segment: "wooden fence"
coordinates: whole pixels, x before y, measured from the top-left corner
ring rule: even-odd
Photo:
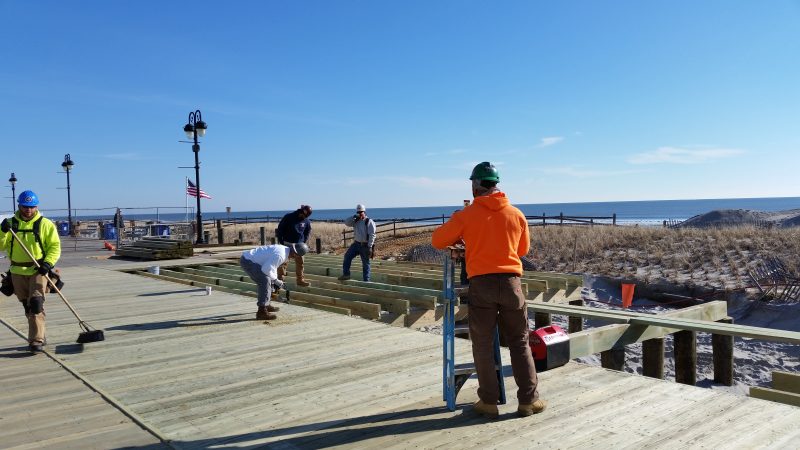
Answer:
[[[540,216],[526,216],[529,226],[533,227],[540,226],[583,226],[606,225],[617,226],[616,213],[609,216],[566,216],[562,214],[549,216],[544,213]],[[376,221],[376,239],[385,236],[397,237],[398,233],[407,234],[410,230],[428,228],[441,225],[448,220],[451,216],[442,215],[434,217],[407,219],[391,219],[387,221]],[[349,241],[353,239],[353,229],[349,228],[342,231],[343,246],[347,247]]]

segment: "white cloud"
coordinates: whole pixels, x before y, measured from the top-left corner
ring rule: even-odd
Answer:
[[[561,167],[543,168],[542,171],[548,174],[562,175],[577,178],[588,178],[609,177],[632,174],[639,172],[632,170],[612,171],[608,171],[589,169],[585,169],[569,166]]]
[[[451,169],[458,173],[462,172],[471,173],[475,166],[482,162],[486,161],[485,159],[480,161],[467,161],[451,166]],[[506,165],[506,163],[502,161],[498,161],[489,159],[489,162],[496,167],[502,167]]]
[[[469,151],[466,149],[457,148],[455,149],[448,150],[441,152],[426,152],[423,156],[429,157],[443,155],[455,155],[467,153]]]
[[[394,185],[399,187],[408,188],[441,189],[446,190],[459,189],[463,189],[468,183],[463,179],[419,177],[381,176],[376,177],[350,178],[341,180],[341,184],[352,186],[375,185],[375,184],[386,185]]]
[[[701,148],[697,149],[670,147],[661,147],[653,151],[634,154],[628,158],[628,162],[632,164],[657,164],[662,163],[685,164],[697,164],[719,159],[732,157],[744,153],[744,151],[739,149],[721,148]]]
[[[564,137],[558,136],[554,136],[550,137],[545,137],[541,138],[539,144],[536,145],[536,148],[542,148],[557,144],[558,143],[564,140]]]

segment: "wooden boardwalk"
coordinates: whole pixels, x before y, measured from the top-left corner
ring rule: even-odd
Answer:
[[[0,381],[0,448],[145,448],[158,446],[158,435],[174,448],[268,447],[273,448],[534,448],[800,448],[800,408],[573,363],[540,375],[540,391],[551,404],[544,413],[528,418],[516,418],[515,384],[506,367],[509,404],[501,406],[501,419],[491,422],[473,414],[467,405],[476,400],[476,380],[471,378],[460,392],[458,411],[449,413],[442,400],[441,336],[282,303],[278,321],[254,321],[255,299],[214,290],[209,297],[201,289],[117,271],[148,264],[107,267],[70,267],[63,269],[66,295],[87,322],[105,330],[106,341],[82,346],[74,343],[80,328],[57,296],[47,296],[49,354],[68,369],[44,355],[14,358],[25,344],[23,339],[0,325]],[[16,299],[2,297],[0,317],[11,326],[23,331],[25,321]],[[18,407],[46,405],[44,424]],[[471,361],[469,342],[458,340],[457,361]],[[21,376],[36,371],[44,386]],[[197,264],[201,259],[195,257],[176,264]],[[83,384],[66,370],[70,369],[89,384]],[[135,419],[150,431],[138,428]],[[105,395],[106,402],[90,386]]]
[[[139,426],[95,392],[53,360],[45,356],[29,356],[25,341],[4,324],[0,324],[0,434],[0,449],[100,449],[126,447],[147,448],[169,448],[153,435]]]

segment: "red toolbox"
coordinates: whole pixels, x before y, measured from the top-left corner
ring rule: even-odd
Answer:
[[[563,329],[556,325],[552,325],[531,331],[529,337],[529,344],[531,349],[537,372],[541,372],[564,365],[570,360],[569,336]]]

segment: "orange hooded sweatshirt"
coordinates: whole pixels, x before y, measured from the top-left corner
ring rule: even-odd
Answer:
[[[467,271],[469,277],[493,273],[513,273],[521,275],[523,270],[520,258],[530,251],[530,235],[527,221],[523,213],[511,204],[503,192],[496,192],[492,194],[475,198],[473,204],[453,214],[451,219],[433,232],[432,244],[435,248],[442,249],[463,239],[465,243]]]

